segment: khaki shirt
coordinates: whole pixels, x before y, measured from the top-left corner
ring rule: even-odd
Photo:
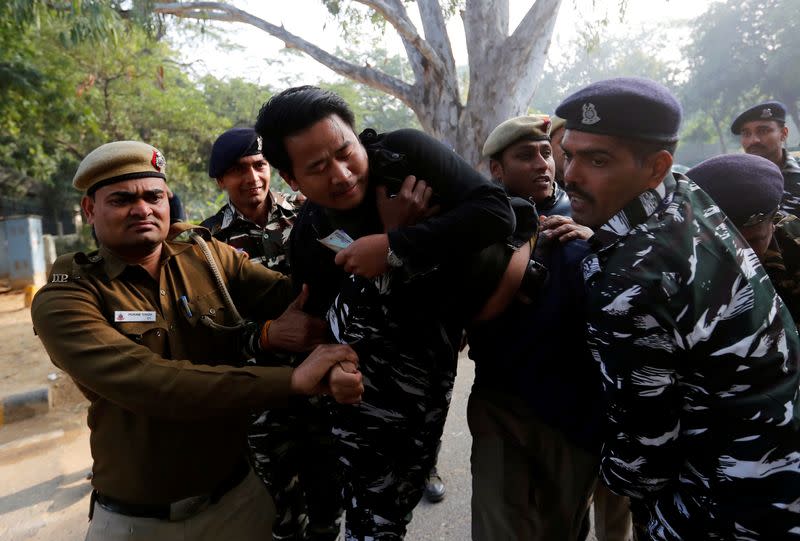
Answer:
[[[154,280],[142,267],[128,265],[103,248],[92,254],[70,254],[57,258],[48,282],[35,297],[32,307],[33,324],[54,364],[68,373],[91,403],[88,414],[93,460],[93,484],[100,493],[131,503],[160,504],[210,492],[231,474],[238,461],[245,459],[248,413],[285,405],[290,391],[291,368],[240,367],[244,361],[237,345],[237,333],[212,330],[198,322],[202,314],[225,326],[234,324],[201,250],[193,243],[166,240],[162,246],[160,279]],[[241,316],[261,320],[277,317],[288,305],[292,296],[289,278],[254,264],[223,243],[211,239],[207,242]],[[191,225],[175,224],[170,238]],[[179,297],[186,296],[192,316],[183,308]],[[154,316],[156,321],[120,321]],[[131,312],[147,312],[136,317]]]

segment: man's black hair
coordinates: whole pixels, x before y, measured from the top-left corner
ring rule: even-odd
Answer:
[[[338,94],[316,87],[306,85],[287,89],[269,99],[260,109],[254,128],[263,140],[262,154],[274,169],[292,174],[292,165],[285,146],[284,139],[308,128],[319,121],[333,115],[337,115],[353,129],[355,124],[354,114],[345,101]]]

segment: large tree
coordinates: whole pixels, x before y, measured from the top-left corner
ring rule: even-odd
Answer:
[[[469,74],[467,89],[461,87],[450,40],[446,28],[447,11],[457,7],[458,1],[451,0],[443,7],[438,0],[350,0],[372,10],[372,14],[392,27],[401,38],[413,77],[409,80],[388,73],[372,65],[353,62],[325,50],[285,28],[224,2],[155,2],[152,7],[155,13],[193,19],[247,23],[283,41],[288,48],[299,50],[336,72],[350,79],[390,94],[413,110],[424,130],[451,145],[470,163],[480,163],[480,149],[489,131],[502,121],[525,112],[537,88],[557,16],[562,0],[535,0],[516,28],[510,31],[508,0],[466,0],[461,12],[466,38]],[[424,37],[414,25],[406,4],[416,4]],[[348,8],[345,2],[322,0],[329,9],[340,12]]]

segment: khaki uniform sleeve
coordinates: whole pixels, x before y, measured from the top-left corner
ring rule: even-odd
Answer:
[[[229,416],[269,408],[286,406],[290,390],[291,368],[213,366],[192,364],[189,360],[167,360],[129,339],[115,329],[103,316],[98,295],[89,282],[85,280],[48,284],[36,295],[32,307],[32,317],[35,329],[55,365],[62,369],[90,394],[97,395],[135,413],[149,416],[189,420]],[[281,294],[281,302],[274,301],[275,305],[283,303],[288,295]]]
[[[227,274],[230,293],[238,309],[244,317],[262,321],[276,318],[284,312],[294,298],[290,277],[268,269],[261,264],[253,263],[246,257],[228,245],[213,239],[210,243],[220,263],[220,270]]]

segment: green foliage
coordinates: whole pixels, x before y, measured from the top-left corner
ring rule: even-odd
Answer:
[[[167,171],[171,188],[181,195],[191,218],[207,217],[206,201],[214,200],[220,191],[207,174],[207,161],[214,138],[230,126],[252,124],[261,103],[270,96],[269,89],[238,79],[223,81],[210,76],[193,82],[186,68],[176,61],[179,55],[165,40],[156,40],[149,27],[141,25],[132,12],[118,11],[123,2],[75,1],[66,10],[44,9],[43,3],[12,0],[12,4],[0,4],[0,169],[0,196],[14,198],[30,193],[54,208],[72,207],[81,196],[71,188],[71,179],[83,155],[107,141],[127,139],[144,140],[162,149],[168,161]]]
[[[532,106],[535,110],[544,113],[552,113],[564,97],[594,81],[621,76],[635,76],[646,77],[659,81],[674,90],[677,86],[676,80],[677,72],[676,67],[648,51],[658,50],[659,43],[669,38],[670,28],[651,28],[625,38],[616,38],[599,41],[592,47],[586,48],[585,36],[580,37],[568,47],[557,59],[546,66],[545,73]]]
[[[800,11],[795,0],[729,0],[715,3],[692,23],[692,38],[685,51],[689,64],[690,77],[682,95],[686,107],[689,112],[708,115],[710,121],[719,127],[720,138],[724,130],[728,143],[736,144],[728,129],[731,121],[740,111],[759,101],[772,98],[781,100],[787,105],[795,123],[798,124],[798,101],[800,97],[800,71],[797,67],[797,53],[800,49]]]

